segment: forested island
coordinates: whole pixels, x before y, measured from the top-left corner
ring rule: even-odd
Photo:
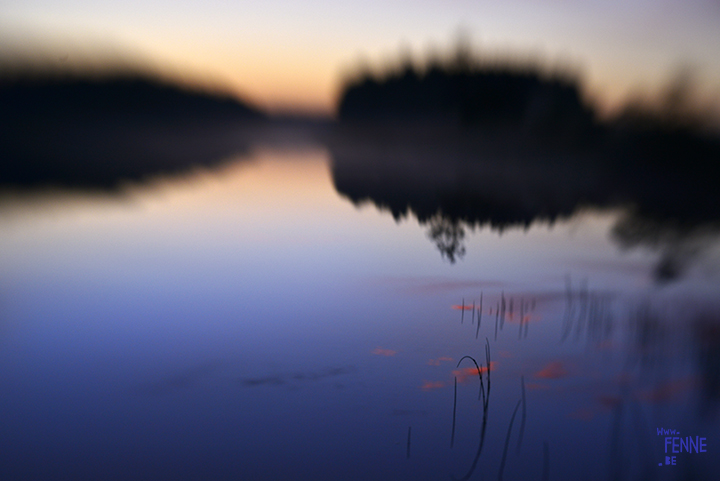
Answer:
[[[339,100],[337,132],[331,143],[333,178],[337,191],[356,204],[371,202],[397,219],[412,215],[429,228],[428,235],[451,262],[462,254],[464,229],[487,225],[500,230],[541,220],[550,221],[569,217],[582,208],[625,210],[625,215],[613,233],[622,245],[649,244],[667,249],[669,259],[658,268],[658,277],[674,277],[677,254],[689,239],[720,229],[720,137],[699,119],[673,103],[683,92],[668,92],[669,103],[653,109],[629,106],[612,118],[601,118],[595,106],[584,98],[579,79],[564,73],[554,74],[533,67],[477,61],[461,54],[452,59],[420,68],[408,63],[379,72],[358,74],[346,83]]]
[[[109,188],[128,180],[141,180],[149,176],[185,170],[200,165],[212,165],[245,148],[248,140],[242,136],[242,128],[262,121],[267,117],[257,109],[234,97],[184,87],[147,75],[124,73],[106,76],[44,74],[0,78],[0,152],[3,161],[0,165],[0,185],[17,186],[47,185]]]

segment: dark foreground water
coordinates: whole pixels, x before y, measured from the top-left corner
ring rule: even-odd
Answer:
[[[582,209],[551,224],[539,217],[528,224],[497,229],[431,221],[420,225],[413,215],[397,220],[368,201],[357,207],[336,189],[338,167],[323,147],[258,148],[216,169],[125,188],[120,194],[60,192],[3,196],[0,212],[0,479],[267,480],[289,479],[408,480],[464,479],[571,480],[717,479],[720,472],[720,305],[720,245],[711,231],[670,260],[684,263],[670,282],[657,279],[668,251],[659,243],[618,243],[617,225],[626,214],[619,209]],[[460,241],[451,263],[445,241]],[[687,453],[687,436],[700,446]]]

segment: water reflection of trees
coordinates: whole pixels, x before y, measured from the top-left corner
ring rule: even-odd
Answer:
[[[715,316],[704,313],[697,318],[693,324],[693,336],[696,347],[695,352],[703,403],[701,407],[703,412],[711,412],[720,402],[720,320]]]
[[[623,346],[624,356],[621,367],[623,375],[633,377],[640,384],[649,388],[643,392],[635,392],[635,402],[639,397],[648,402],[659,402],[668,400],[687,391],[695,392],[698,396],[698,411],[702,416],[714,412],[720,404],[720,318],[717,307],[706,299],[694,300],[665,298],[661,303],[647,299],[619,302],[616,296],[590,290],[585,280],[576,288],[568,277],[566,287],[565,304],[559,342],[574,342],[585,341],[590,345],[603,349],[618,342]],[[630,399],[628,393],[623,393],[624,402]]]
[[[542,62],[488,56],[486,52],[474,50],[468,41],[462,41],[447,58],[428,58],[422,67],[402,55],[397,64],[373,70],[363,69],[346,79],[339,100],[338,115],[341,122],[329,141],[335,162],[333,176],[338,191],[355,202],[369,201],[399,217],[411,213],[429,227],[429,235],[443,256],[452,262],[463,254],[463,227],[483,225],[499,228],[528,224],[537,219],[553,220],[570,215],[581,206],[633,208],[614,234],[623,246],[637,242],[663,249],[663,257],[655,273],[660,280],[675,278],[696,254],[697,244],[691,241],[697,226],[713,224],[715,234],[720,216],[717,181],[720,176],[720,138],[707,132],[710,117],[692,108],[693,84],[691,71],[682,71],[655,103],[634,102],[615,118],[601,120],[597,107],[583,98],[581,77],[575,72],[542,67]],[[655,242],[659,233],[664,241]]]
[[[439,214],[428,220],[428,236],[435,244],[443,257],[448,259],[451,263],[455,262],[457,258],[462,258],[465,253],[465,248],[463,241],[465,234],[464,229],[459,222],[453,221]]]
[[[692,141],[690,135],[671,134],[669,141],[658,134],[633,135],[625,139],[619,130],[585,146],[548,146],[524,139],[520,132],[495,132],[420,122],[400,125],[378,122],[370,125],[341,125],[330,137],[333,181],[338,192],[355,203],[371,202],[397,219],[411,215],[428,228],[428,236],[436,245],[442,256],[452,262],[463,256],[465,229],[486,226],[499,230],[511,227],[526,227],[538,219],[551,222],[569,217],[583,208],[620,209],[626,211],[613,230],[613,238],[623,247],[647,246],[659,250],[662,255],[655,272],[657,280],[670,280],[682,274],[685,266],[718,237],[720,222],[720,201],[715,179],[720,178],[717,162],[702,163],[720,152],[720,143],[709,140]],[[687,166],[677,159],[688,159]]]
[[[609,293],[589,291],[587,279],[583,280],[576,291],[569,276],[566,279],[565,306],[563,317],[561,342],[566,341],[574,330],[574,341],[579,340],[584,333],[588,341],[596,345],[600,345],[612,338],[615,330],[615,321],[613,311],[613,296]]]

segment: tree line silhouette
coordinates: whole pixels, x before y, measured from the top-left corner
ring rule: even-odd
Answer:
[[[0,185],[23,186],[46,185],[111,188],[126,180],[141,180],[147,176],[182,171],[200,165],[214,165],[230,155],[246,148],[247,142],[233,127],[261,121],[266,117],[260,111],[233,97],[185,88],[144,75],[125,73],[111,76],[93,78],[87,75],[64,76],[53,74],[0,78],[0,159]]]

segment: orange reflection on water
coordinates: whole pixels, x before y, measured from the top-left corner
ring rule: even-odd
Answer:
[[[397,354],[397,351],[389,349],[385,349],[380,347],[376,347],[371,353],[375,355],[385,356],[388,357],[393,356]]]
[[[696,379],[692,376],[663,382],[651,389],[639,391],[636,396],[638,400],[653,403],[659,403],[668,402],[680,398],[683,394],[692,390],[697,384]]]
[[[534,374],[534,377],[544,379],[557,379],[565,377],[569,374],[563,365],[562,361],[553,361],[548,363],[544,368]]]
[[[457,378],[459,383],[465,382],[469,377],[476,377],[480,374],[486,373],[488,371],[488,367],[481,366],[479,369],[474,367],[470,367],[457,370],[453,370],[452,373]],[[491,361],[489,370],[495,370],[497,365],[496,361]]]
[[[433,381],[423,380],[423,385],[422,383],[421,389],[424,391],[428,391],[441,388],[444,387],[445,383],[441,381]]]
[[[458,310],[473,310],[474,306],[471,304],[469,305],[453,305],[452,304],[451,309]]]

